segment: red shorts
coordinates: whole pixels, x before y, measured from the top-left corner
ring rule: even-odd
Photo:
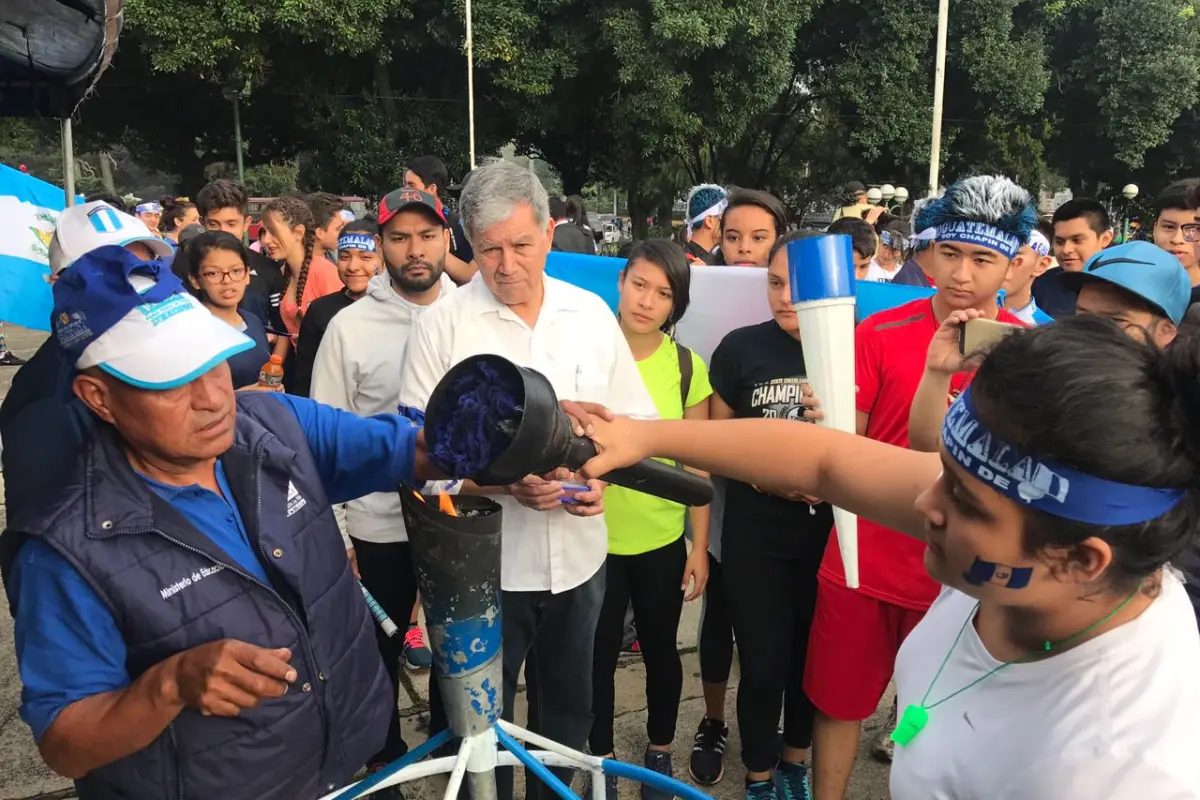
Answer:
[[[902,641],[924,616],[924,612],[907,609],[872,597],[819,577],[815,617],[811,627],[803,685],[805,693],[820,712],[837,720],[864,720],[874,713],[892,677],[895,659]]]

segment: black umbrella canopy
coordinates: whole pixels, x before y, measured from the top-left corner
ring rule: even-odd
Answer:
[[[63,118],[71,115],[110,62],[121,29],[123,0],[1,0],[0,5],[0,116],[11,117],[37,116]]]

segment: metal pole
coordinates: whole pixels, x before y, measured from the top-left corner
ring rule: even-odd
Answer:
[[[244,171],[243,152],[240,119],[240,110],[239,106],[240,92],[235,90],[232,98],[233,114],[235,134],[236,159],[239,183],[245,184]]]
[[[931,196],[937,193],[939,182],[941,134],[942,125],[944,90],[949,12],[949,0],[940,0],[937,33],[936,58],[932,124],[932,134],[929,179],[929,192]]]
[[[61,120],[60,124],[63,167],[63,182],[65,197],[65,207],[71,207],[76,203],[75,180],[75,166],[73,150],[72,119],[68,117]]]
[[[473,73],[473,39],[472,6],[471,0],[465,0],[466,49],[467,53],[468,69],[467,81],[468,85],[469,142],[470,164],[471,169],[476,168],[475,127],[474,86]]]

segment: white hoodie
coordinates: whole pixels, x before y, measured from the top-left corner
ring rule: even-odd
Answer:
[[[310,394],[312,399],[365,416],[397,412],[401,369],[408,338],[419,316],[457,288],[447,274],[441,275],[439,296],[430,306],[417,305],[401,297],[391,285],[390,277],[386,272],[371,279],[365,296],[333,317],[322,340],[315,360]],[[347,503],[345,519],[348,533],[356,539],[378,543],[407,542],[398,493],[394,491],[369,495]]]

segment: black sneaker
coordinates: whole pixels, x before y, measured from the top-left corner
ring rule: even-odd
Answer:
[[[645,768],[668,777],[673,777],[672,758],[671,753],[647,749],[644,759]],[[642,800],[673,800],[674,796],[670,793],[655,789],[643,783],[640,788]]]
[[[766,781],[760,781],[746,784],[745,791],[745,800],[781,800],[774,781],[768,780]]]
[[[7,350],[0,354],[0,366],[20,366],[25,364],[27,362],[10,351]]]
[[[690,776],[699,784],[705,786],[715,785],[722,779],[724,771],[724,752],[729,731],[724,722],[706,717],[701,722],[696,733],[689,768]]]

